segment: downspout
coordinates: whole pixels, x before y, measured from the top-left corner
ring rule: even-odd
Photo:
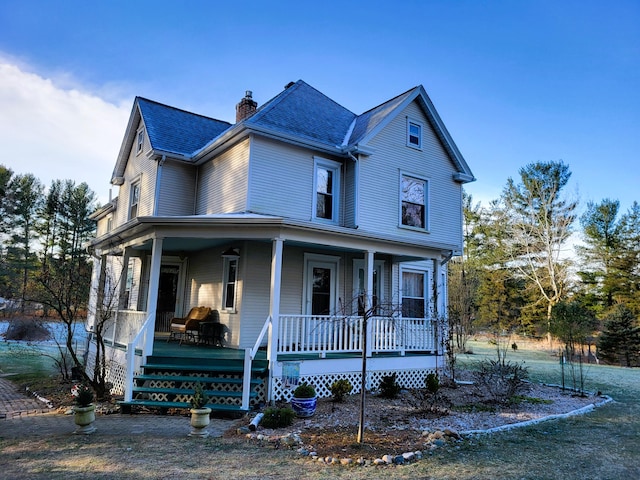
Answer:
[[[160,194],[160,188],[162,176],[162,168],[166,160],[166,155],[163,154],[161,158],[158,163],[154,196],[154,201],[153,216],[157,216],[158,212],[158,206]]]

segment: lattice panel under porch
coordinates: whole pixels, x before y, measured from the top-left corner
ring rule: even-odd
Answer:
[[[383,377],[396,373],[396,381],[402,388],[424,388],[426,376],[430,373],[435,373],[435,369],[421,369],[417,370],[381,371],[369,371],[367,377],[367,390],[376,392]],[[330,386],[337,380],[346,379],[353,385],[352,395],[360,392],[361,372],[345,372],[322,375],[317,375],[300,377],[299,383],[307,382],[315,387],[318,398],[326,398],[331,396]],[[284,386],[281,378],[274,378],[273,393],[274,391],[274,400],[290,401],[292,396],[293,388],[288,388]]]
[[[124,392],[124,388],[126,376],[126,367],[115,361],[111,360],[106,362],[106,382],[113,384],[110,393],[113,395],[122,395]],[[84,370],[90,375],[94,372],[95,366],[95,349],[90,351],[90,354],[87,358],[87,363]]]

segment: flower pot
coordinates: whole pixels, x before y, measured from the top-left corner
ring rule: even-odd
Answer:
[[[90,434],[96,431],[96,427],[92,424],[95,420],[95,406],[92,404],[83,408],[78,406],[74,407],[74,422],[78,427],[74,433],[79,434]]]
[[[303,398],[293,397],[291,400],[291,404],[292,408],[298,417],[304,418],[313,416],[315,412],[317,404],[317,397],[309,398]]]
[[[191,414],[191,430],[189,436],[203,437],[207,437],[210,433],[204,429],[210,424],[210,418],[211,408],[195,408],[190,410]]]

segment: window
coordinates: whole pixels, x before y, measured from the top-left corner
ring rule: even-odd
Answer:
[[[106,233],[108,233],[112,231],[113,227],[113,216],[109,216],[107,219],[106,229]]]
[[[421,149],[422,147],[422,124],[416,121],[408,120],[407,123],[407,145],[414,148]]]
[[[427,180],[403,174],[401,176],[401,225],[411,227],[415,227],[421,229],[427,229],[427,210],[428,184]]]
[[[354,291],[357,297],[357,312],[358,316],[364,315],[365,311],[364,307],[365,303],[365,297],[364,299],[366,281],[365,276],[364,261],[359,259],[354,259]],[[373,277],[373,286],[372,305],[369,307],[373,307],[372,311],[378,313],[378,308],[381,303],[381,287],[384,283],[383,278],[383,274],[384,262],[377,260],[374,262]]]
[[[144,144],[144,129],[142,129],[138,131],[137,138],[137,146],[136,153],[140,154],[143,150]]]
[[[315,159],[315,168],[314,177],[315,193],[313,209],[314,211],[314,218],[333,223],[337,223],[338,219],[340,191],[340,163],[323,159]]]
[[[238,258],[236,257],[224,257],[223,280],[223,309],[230,311],[236,311],[236,306],[237,274]]]
[[[424,318],[426,315],[426,296],[427,276],[427,272],[411,271],[402,271],[402,316],[408,318]]]
[[[140,182],[136,182],[131,185],[130,196],[130,204],[129,219],[137,218],[138,213],[138,206],[140,198]]]

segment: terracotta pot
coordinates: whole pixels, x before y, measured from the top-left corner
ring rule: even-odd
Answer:
[[[292,408],[298,417],[304,418],[313,416],[315,412],[317,404],[317,397],[309,398],[304,398],[292,397],[291,402]]]
[[[88,406],[84,407],[74,406],[74,422],[78,427],[74,433],[79,434],[90,434],[96,431],[96,427],[92,424],[95,420],[95,407],[92,403]]]
[[[207,437],[210,433],[204,429],[210,424],[210,418],[211,408],[199,408],[197,409],[191,409],[191,419],[190,423],[192,428],[188,436]]]

